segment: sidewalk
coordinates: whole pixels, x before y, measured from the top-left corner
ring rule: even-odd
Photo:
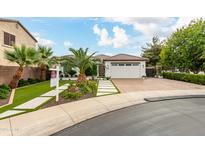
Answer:
[[[42,95],[31,100],[20,105],[15,107],[11,110],[6,111],[0,114],[0,118],[4,118],[15,115],[27,112],[28,110],[32,110],[35,109],[40,106],[47,101],[56,96],[56,91],[54,90],[56,89],[52,90]],[[60,93],[66,89],[67,89],[68,84],[66,84],[60,87],[59,88],[59,93]]]
[[[97,94],[97,96],[101,96],[106,95],[114,94],[118,93],[118,91],[111,81],[109,80],[99,80]]]
[[[144,98],[151,97],[175,96],[186,95],[205,95],[205,90],[168,90],[166,91],[142,91],[112,95],[91,98],[70,103],[60,105],[32,112],[13,117],[2,120],[0,120],[0,135],[13,135],[15,136],[20,135],[24,135],[28,136],[33,135],[50,135],[63,129],[71,126],[83,121],[105,113],[115,110],[134,105],[145,103]]]

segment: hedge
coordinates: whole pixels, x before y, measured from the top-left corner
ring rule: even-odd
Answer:
[[[18,87],[28,86],[26,85],[28,85],[37,83],[42,82],[42,81],[38,79],[34,79],[28,78],[27,80],[21,79],[19,80]]]
[[[205,75],[200,74],[196,74],[182,73],[167,72],[163,72],[162,74],[163,78],[165,78],[175,80],[183,81],[197,84],[205,85]]]

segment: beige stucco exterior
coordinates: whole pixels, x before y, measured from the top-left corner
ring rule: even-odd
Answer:
[[[10,50],[14,49],[10,46],[4,45],[4,32],[7,32],[11,34],[15,35],[15,40],[16,38],[15,45],[17,46],[21,46],[23,44],[27,46],[28,47],[35,47],[37,42],[36,41],[21,25],[17,22],[6,21],[0,20],[0,65],[5,66],[18,66],[14,63],[12,63],[7,60],[4,58],[4,54],[5,50]]]

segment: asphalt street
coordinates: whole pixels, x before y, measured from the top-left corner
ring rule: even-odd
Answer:
[[[190,136],[195,135],[205,135],[205,98],[191,98],[187,99],[181,99],[171,100],[152,102],[144,104],[138,105],[133,106],[119,110],[105,114],[83,122],[74,126],[65,129],[53,135],[64,136],[149,136],[147,135],[156,136],[165,136],[169,135],[173,136],[177,135],[181,136],[186,135]]]

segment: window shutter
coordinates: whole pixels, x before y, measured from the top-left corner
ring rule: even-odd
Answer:
[[[9,45],[9,33],[4,32],[4,43],[5,45]]]
[[[10,42],[9,42],[11,46],[15,45],[15,36],[10,34]]]

